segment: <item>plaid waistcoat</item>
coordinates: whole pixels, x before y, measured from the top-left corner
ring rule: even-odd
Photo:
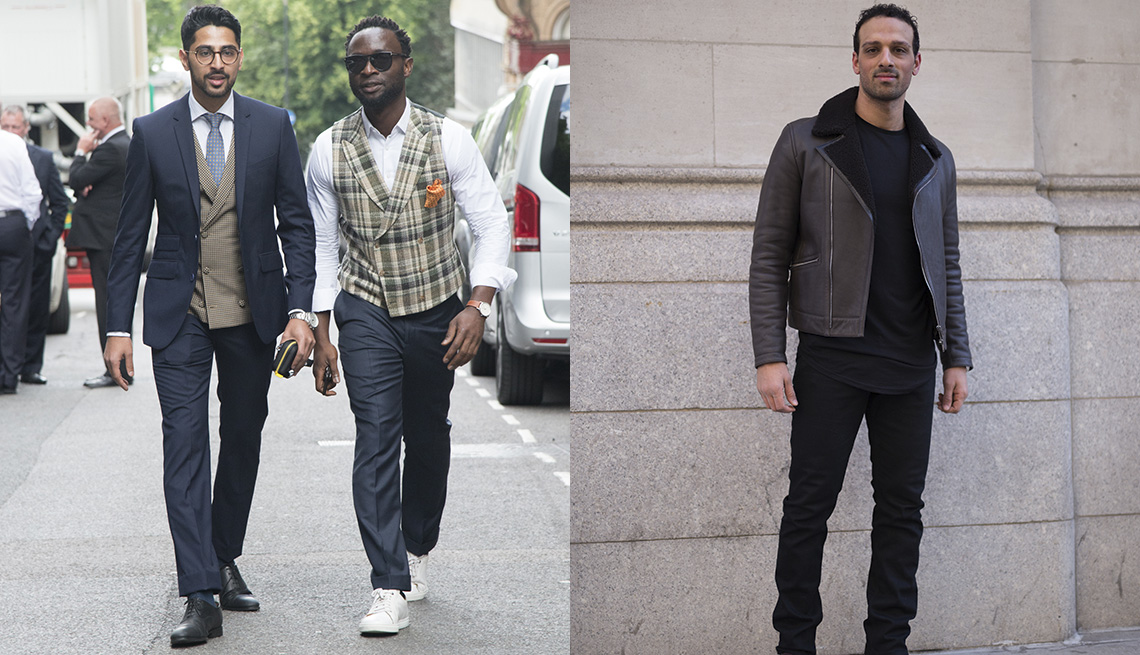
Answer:
[[[216,186],[198,142],[194,139],[201,190],[200,197],[201,219],[199,261],[190,311],[211,330],[237,326],[252,322],[242,265],[236,208],[234,139],[231,139],[221,183]]]
[[[387,189],[368,144],[363,108],[334,124],[332,132],[332,178],[340,210],[339,229],[347,250],[341,264],[339,278],[342,289],[386,309],[394,317],[425,311],[438,305],[462,288],[463,268],[454,241],[454,202],[441,145],[442,117],[413,103],[393,188]],[[432,208],[425,207],[426,186],[440,179],[446,195]]]

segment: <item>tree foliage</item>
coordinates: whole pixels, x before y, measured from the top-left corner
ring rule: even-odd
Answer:
[[[412,38],[414,70],[407,82],[407,95],[412,101],[442,112],[454,103],[454,31],[450,24],[450,2],[446,0],[403,0],[399,2],[366,0],[224,0],[218,3],[233,12],[241,22],[244,63],[235,88],[240,93],[296,112],[295,127],[303,157],[319,133],[360,106],[349,88],[347,73],[342,65],[345,38],[353,25],[366,16],[377,14],[394,19]],[[195,3],[182,0],[147,0],[148,26],[152,54],[162,45],[181,45],[178,33],[184,12]],[[288,39],[285,35],[286,11],[288,22]]]

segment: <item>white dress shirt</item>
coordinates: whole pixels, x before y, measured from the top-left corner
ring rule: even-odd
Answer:
[[[508,288],[517,279],[517,273],[506,266],[511,236],[505,208],[500,194],[470,133],[457,123],[445,117],[442,126],[442,149],[454,199],[467,218],[474,238],[470,259],[470,286],[489,286],[501,290]],[[306,171],[308,201],[315,225],[316,251],[316,281],[313,299],[313,312],[330,311],[337,294],[340,237],[337,219],[340,211],[333,185],[332,166],[332,127],[318,135],[311,152]],[[388,137],[383,136],[365,117],[364,123],[371,151],[384,182],[390,190],[396,179],[400,153],[410,118],[410,102],[407,102],[402,116]]]
[[[203,116],[209,112],[195,99],[194,94],[188,94],[191,122],[196,139],[203,155],[207,153],[207,141],[210,128],[209,121]],[[223,143],[223,150],[224,156],[228,157],[230,145],[233,138],[234,128],[234,95],[230,93],[220,109],[216,113],[221,114],[224,118],[220,123],[219,128]]]
[[[20,209],[25,215],[29,231],[39,217],[42,194],[24,139],[12,133],[0,131],[0,212]]]

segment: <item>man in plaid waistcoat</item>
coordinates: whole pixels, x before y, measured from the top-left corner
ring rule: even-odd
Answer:
[[[318,318],[313,366],[318,391],[329,396],[339,381],[338,354],[329,337],[330,309],[336,313],[340,353],[357,430],[352,492],[363,543],[371,564],[372,604],[359,626],[361,634],[395,633],[409,624],[408,602],[425,597],[427,556],[438,540],[450,458],[449,405],[455,370],[477,354],[493,295],[513,282],[517,274],[506,266],[510,231],[503,202],[472,138],[461,126],[407,100],[404,83],[413,70],[410,37],[392,20],[374,15],[359,22],[347,36],[345,64],[351,89],[363,107],[335,124],[315,141],[307,172],[308,201],[315,221],[317,281],[312,304]],[[455,204],[464,210],[475,237],[470,274],[471,299],[465,306],[458,297],[464,274],[453,237]],[[401,437],[406,450],[401,494],[400,455]],[[338,251],[343,242],[346,254],[338,267]]]

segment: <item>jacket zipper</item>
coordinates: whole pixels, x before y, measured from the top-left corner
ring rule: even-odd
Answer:
[[[829,178],[828,200],[829,216],[829,232],[828,236],[829,248],[829,257],[828,261],[829,283],[828,295],[829,303],[829,330],[833,329],[834,323],[833,319],[834,315],[834,290],[833,275],[834,253],[835,248],[834,243],[834,198],[833,193],[835,173],[835,169],[831,167],[831,174]]]
[[[925,283],[928,289],[931,308],[934,313],[940,350],[945,352],[947,348],[944,329],[939,318],[935,302],[933,288],[929,275],[920,240],[918,227],[915,221],[915,207],[919,195],[934,178],[937,172],[937,163],[932,159],[933,167],[930,174],[925,178],[915,192],[912,204],[912,227],[914,231],[916,244],[920,257],[920,263]]]

